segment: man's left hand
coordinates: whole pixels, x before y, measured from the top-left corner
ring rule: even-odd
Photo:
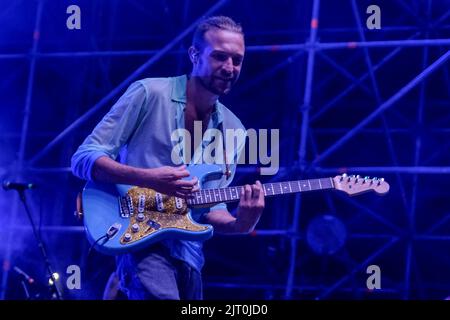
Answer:
[[[241,190],[239,206],[238,206],[236,219],[235,226],[236,232],[242,233],[243,232],[245,233],[252,232],[259,220],[263,211],[265,204],[264,192],[263,187],[260,181],[256,181],[256,183],[252,185],[245,185]]]

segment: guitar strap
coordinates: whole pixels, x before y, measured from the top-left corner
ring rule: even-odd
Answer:
[[[219,126],[222,133],[223,145],[223,157],[225,165],[225,170],[224,175],[226,176],[227,180],[231,177],[231,172],[227,159],[225,139],[225,133],[223,127],[223,122],[221,122]]]

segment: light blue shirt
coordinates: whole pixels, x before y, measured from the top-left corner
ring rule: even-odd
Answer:
[[[105,156],[131,166],[142,168],[153,168],[178,165],[172,161],[172,153],[175,143],[172,139],[175,130],[184,128],[184,111],[186,107],[186,93],[187,75],[177,77],[165,78],[148,78],[133,83],[124,94],[98,124],[93,131],[85,140],[72,157],[72,171],[78,177],[87,180],[92,180],[91,172],[95,161],[101,156]],[[202,251],[202,243],[197,241],[163,240],[163,244],[169,247],[172,256],[185,261],[195,268],[200,271],[204,263],[204,259]],[[217,100],[207,128],[218,128],[222,124],[224,132],[228,129],[246,130],[240,120],[228,109]],[[230,150],[227,150],[227,159],[231,173],[231,177],[213,181],[208,184],[208,188],[216,188],[228,186],[234,175],[239,155],[244,146],[244,142],[237,140],[235,150],[231,150],[233,157],[229,156]],[[211,138],[205,137],[202,142],[194,153],[194,158],[211,142]],[[194,219],[201,223],[202,217],[208,210],[200,210],[195,209],[191,213]],[[219,203],[209,210],[227,209],[226,203]],[[226,164],[222,164],[224,172]]]

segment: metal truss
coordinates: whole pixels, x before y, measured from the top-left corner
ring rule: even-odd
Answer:
[[[367,205],[346,197],[337,197],[342,201],[380,223],[387,233],[353,233],[348,236],[354,239],[384,239],[384,243],[366,255],[362,261],[353,263],[347,273],[334,279],[329,285],[303,283],[298,276],[299,252],[301,244],[305,242],[305,236],[301,226],[304,198],[300,195],[295,196],[291,220],[286,228],[256,230],[252,235],[259,239],[274,237],[286,238],[289,244],[285,283],[249,283],[235,282],[225,277],[217,281],[208,281],[205,287],[227,289],[245,288],[266,292],[283,292],[274,297],[288,299],[302,298],[304,293],[308,298],[321,299],[332,298],[337,292],[366,292],[363,283],[356,287],[349,287],[352,278],[397,245],[402,244],[405,249],[405,257],[403,281],[379,291],[381,295],[385,293],[405,299],[418,296],[412,296],[412,270],[416,262],[415,249],[417,241],[450,241],[449,237],[435,234],[436,230],[450,221],[450,214],[433,224],[424,233],[418,233],[415,225],[417,206],[419,175],[446,175],[450,173],[450,166],[425,166],[423,159],[423,142],[420,135],[415,136],[413,164],[408,166],[400,166],[393,142],[394,129],[389,127],[385,115],[388,110],[393,109],[402,98],[414,89],[419,88],[419,100],[416,121],[417,126],[423,125],[426,93],[426,82],[434,72],[447,64],[450,57],[450,39],[415,39],[420,35],[429,37],[428,31],[419,30],[407,40],[367,41],[365,32],[356,1],[350,0],[354,18],[357,23],[359,39],[349,42],[321,42],[319,36],[319,22],[320,0],[313,0],[309,36],[306,43],[247,46],[247,52],[263,53],[292,52],[290,56],[279,64],[271,67],[236,90],[239,95],[290,66],[298,59],[306,59],[305,79],[302,102],[297,108],[301,118],[297,134],[298,148],[294,166],[280,168],[280,174],[277,179],[291,175],[304,176],[310,174],[337,174],[345,171],[351,173],[361,172],[377,174],[389,174],[393,176],[398,187],[408,224],[400,227]],[[167,54],[178,55],[184,51],[175,48],[194,28],[198,19],[160,50],[126,51],[58,52],[40,53],[38,49],[44,1],[38,2],[32,47],[30,53],[10,54],[0,54],[0,59],[11,60],[19,59],[28,61],[29,69],[18,157],[14,168],[5,168],[3,172],[11,170],[19,175],[25,172],[65,175],[71,171],[68,167],[47,168],[39,167],[39,163],[53,149],[107,104],[141,74]],[[139,56],[152,56],[84,114],[70,124],[33,157],[26,159],[25,150],[27,145],[36,67],[40,59],[75,58],[98,56]],[[332,144],[320,151],[313,133],[328,129],[319,127],[315,124],[349,94],[357,88],[372,96],[377,108],[344,133]],[[323,163],[351,142],[357,135],[374,129],[386,139],[392,166],[327,166]],[[405,48],[417,48],[423,50],[422,71],[387,99],[383,100],[380,93],[380,85],[375,74]],[[324,62],[352,83],[334,98],[321,105],[313,105],[314,89],[326,86],[333,78],[316,83],[313,76],[319,61]],[[363,52],[367,72],[360,76],[355,76],[326,53],[338,50],[353,53],[359,50]],[[17,197],[13,202],[8,223],[12,226],[6,234],[6,250],[4,261],[10,261],[14,231],[20,229],[16,222],[20,209]],[[43,231],[83,233],[83,228],[71,226],[44,226]],[[371,56],[371,48],[393,48],[390,52],[376,63]],[[446,51],[437,59],[430,61],[429,47],[445,47]],[[428,30],[439,28],[450,15],[450,10],[435,21],[431,21]],[[0,299],[5,299],[9,271],[5,270],[2,275]],[[229,1],[221,0],[204,13],[210,16]],[[409,199],[404,180],[405,174],[412,177],[412,189]],[[420,19],[408,5],[400,0],[396,1],[416,18]],[[242,167],[238,172],[244,175],[254,173],[254,168]],[[381,121],[381,128],[368,128],[374,121]],[[287,213],[275,209],[280,216]],[[429,158],[439,157],[440,151]],[[432,4],[428,0],[428,10]],[[441,128],[444,133],[449,128]],[[286,203],[283,208],[290,207]]]

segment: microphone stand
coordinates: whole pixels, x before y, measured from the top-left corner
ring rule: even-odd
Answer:
[[[25,293],[26,299],[27,300],[31,300],[31,298],[26,284],[24,280],[21,280],[21,283]]]
[[[33,232],[44,259],[47,271],[49,273],[52,280],[51,286],[53,287],[55,296],[57,300],[63,300],[61,292],[56,284],[56,280],[54,277],[52,268],[49,260],[43,243],[41,238],[37,231],[29,209],[26,199],[24,189],[15,189],[18,191],[19,195],[31,224]]]

